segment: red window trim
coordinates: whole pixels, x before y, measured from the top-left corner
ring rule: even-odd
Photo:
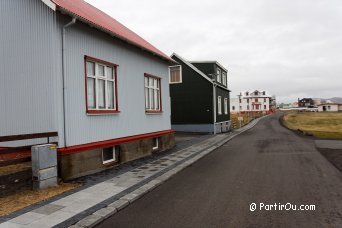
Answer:
[[[85,77],[85,91],[86,109],[86,113],[89,114],[95,114],[99,115],[104,114],[102,115],[111,114],[120,113],[118,106],[118,87],[117,72],[117,68],[119,65],[96,58],[89,56],[85,55],[84,57]],[[86,66],[87,61],[95,62],[98,63],[103,64],[108,66],[112,66],[114,68],[115,76],[114,74],[115,88],[115,109],[111,110],[100,110],[96,109],[96,110],[88,108],[87,86],[87,64]]]
[[[160,110],[152,110],[146,109],[146,103],[145,106],[145,113],[154,113],[156,114],[161,113],[163,112],[162,97],[162,91],[161,80],[162,78],[148,73],[144,73],[144,102],[146,102],[145,85],[145,77],[149,77],[154,78],[159,80],[159,84],[160,88],[159,87],[160,93]]]
[[[77,153],[84,152],[95,149],[99,148],[103,148],[115,146],[125,143],[131,142],[133,141],[140,140],[148,138],[152,138],[161,136],[171,134],[175,132],[174,130],[163,130],[165,131],[161,131],[143,134],[125,137],[96,142],[79,145],[69,147],[61,148],[58,149],[58,155],[63,156],[72,154]]]

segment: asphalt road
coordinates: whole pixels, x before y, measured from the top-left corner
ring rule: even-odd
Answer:
[[[326,160],[315,148],[313,140],[299,136],[281,126],[278,121],[278,115],[273,115],[262,120],[252,129],[242,134],[176,175],[168,181],[123,210],[117,213],[102,223],[97,227],[178,227],[305,227],[342,227],[342,173]],[[260,210],[260,203],[268,204],[288,204],[297,205],[297,210],[300,205],[315,205],[315,211],[280,210],[278,205],[276,210]],[[256,203],[257,207],[256,211],[250,212],[250,203]]]

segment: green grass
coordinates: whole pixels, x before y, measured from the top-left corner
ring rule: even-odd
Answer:
[[[284,117],[284,124],[289,128],[295,130],[299,129],[305,132],[313,134],[316,138],[335,139],[342,139],[342,113],[324,113],[302,112],[293,112],[287,113]]]

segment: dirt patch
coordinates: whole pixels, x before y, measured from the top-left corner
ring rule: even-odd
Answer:
[[[0,167],[0,175],[5,175],[17,172],[28,169],[29,168],[31,168],[31,162],[24,162],[26,163],[22,163],[11,165]]]
[[[37,191],[29,190],[23,191],[16,194],[5,197],[1,197],[0,200],[0,216],[3,216],[8,215],[16,211],[39,202],[47,200],[50,198],[63,193],[79,187],[80,187],[80,184],[74,183],[62,183],[57,187],[55,187]]]

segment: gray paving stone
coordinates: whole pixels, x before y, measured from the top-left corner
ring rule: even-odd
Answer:
[[[140,195],[139,195],[135,193],[132,192],[122,197],[122,199],[129,201],[129,203],[132,203],[139,198],[140,198]]]
[[[91,214],[93,215],[88,216],[85,218],[81,220],[77,223],[75,224],[82,227],[92,227],[98,224],[104,220],[104,217],[102,217],[97,215]]]
[[[129,205],[129,201],[121,198],[120,199],[108,205],[108,207],[113,207],[117,209],[118,211],[124,208],[128,205]]]
[[[103,217],[105,219],[106,219],[111,216],[115,214],[117,211],[118,210],[114,207],[108,207],[110,206],[103,208],[99,210],[92,214]]]
[[[70,218],[75,215],[75,213],[62,211],[63,210],[59,210],[47,216],[45,216],[33,222],[28,226],[31,227],[35,227],[33,228],[40,227],[38,228],[48,227],[52,227]]]
[[[52,204],[48,204],[44,206],[43,206],[32,211],[33,212],[46,215],[49,215],[65,207],[65,206],[58,205]]]
[[[41,218],[47,216],[45,215],[32,212],[28,212],[15,218],[9,221],[12,223],[14,223],[22,225],[27,225]]]
[[[7,222],[0,224],[0,228],[23,228],[27,226],[23,225],[22,225],[10,222]]]

